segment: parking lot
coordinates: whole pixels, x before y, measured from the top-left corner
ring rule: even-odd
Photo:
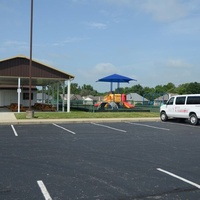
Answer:
[[[161,122],[130,122],[111,123],[81,123],[18,125],[0,125],[0,151],[1,155],[0,166],[1,170],[0,177],[0,200],[7,200],[80,200],[84,199],[89,200],[121,200],[144,199],[200,199],[200,161],[199,157],[200,147],[200,125],[196,126],[192,126],[187,123]]]

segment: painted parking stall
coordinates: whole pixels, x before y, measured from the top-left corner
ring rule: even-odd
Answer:
[[[114,130],[120,132],[124,132],[125,133],[128,131],[120,129],[110,126],[104,124],[96,123],[90,123],[96,126],[104,127],[105,128]]]
[[[157,129],[166,131],[170,131],[170,129],[156,126],[144,124],[143,122],[143,124],[141,123],[130,122],[126,122],[127,124],[131,124],[137,126],[141,126],[149,128]]]
[[[53,125],[68,132],[75,135],[76,133],[68,129],[67,129],[60,125],[58,125],[54,123],[53,124]]]
[[[24,195],[27,199],[87,199],[135,199],[164,198],[173,199],[177,198],[182,199],[198,199],[200,196],[200,191],[198,187],[200,178],[199,148],[199,127],[184,126],[174,123],[160,123],[156,122],[128,123],[121,122],[121,123],[94,123],[65,124],[27,125],[13,125],[14,131],[11,126],[4,126],[0,127],[1,170],[0,179],[1,181],[2,191],[8,191],[0,193],[0,199],[10,199],[19,198],[23,199]],[[14,129],[18,136],[15,136]]]
[[[200,189],[200,185],[191,181],[187,179],[182,177],[170,172],[160,168],[157,168],[157,170],[166,174],[177,179],[178,179],[191,185],[198,188],[199,189]]]
[[[15,136],[17,137],[18,136],[17,132],[14,127],[14,125],[11,125],[11,127]]]
[[[45,200],[52,200],[52,199],[45,185],[42,180],[38,180],[37,183],[43,195]]]

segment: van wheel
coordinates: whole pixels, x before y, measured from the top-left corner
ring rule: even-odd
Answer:
[[[164,111],[162,113],[161,111],[160,117],[161,121],[167,121],[168,119],[168,117]]]
[[[190,115],[190,119],[189,119],[191,124],[193,125],[197,125],[198,123],[198,119],[196,115],[197,114],[192,114]]]

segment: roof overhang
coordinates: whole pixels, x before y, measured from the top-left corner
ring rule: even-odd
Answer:
[[[20,77],[17,78],[13,77],[1,77],[0,75],[0,86],[3,85],[18,85],[18,83],[19,79],[20,78],[20,84],[23,85],[27,85],[25,86],[29,85],[30,81],[30,79],[25,77]],[[47,86],[52,85],[58,82],[62,82],[67,80],[63,79],[56,79],[40,78],[31,78],[31,85],[34,86]]]
[[[30,61],[29,59],[23,56],[18,56],[8,59],[7,59],[0,61],[0,85],[18,85],[18,81],[20,77],[20,84],[23,85],[28,85],[31,83],[32,86],[46,86],[51,85],[58,82],[63,82],[67,80],[71,80],[74,79],[74,76],[56,69],[47,65],[41,63],[34,60],[32,60],[32,64],[31,69],[32,72],[31,77],[29,73],[30,65],[29,66]]]

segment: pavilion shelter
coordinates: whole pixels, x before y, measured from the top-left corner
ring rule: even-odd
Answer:
[[[62,89],[63,97],[65,94],[65,85],[67,81],[68,87],[67,95],[71,96],[70,95],[70,88],[71,82],[74,78],[74,76],[70,74],[66,73],[37,61],[32,60],[31,65],[31,74],[30,71],[30,59],[24,56],[18,56],[10,58],[4,60],[0,60],[0,107],[7,106],[12,103],[17,103],[19,109],[21,104],[26,107],[29,105],[30,107],[29,92],[31,87],[31,107],[37,102],[37,91],[36,87],[42,87],[42,93],[45,94],[51,91],[53,96],[57,97],[55,101],[57,110],[58,112],[59,106],[59,101],[60,89]],[[70,112],[70,103],[68,100],[67,108],[67,112]],[[62,110],[64,113],[64,100],[62,103]],[[17,110],[20,112],[20,109]]]

